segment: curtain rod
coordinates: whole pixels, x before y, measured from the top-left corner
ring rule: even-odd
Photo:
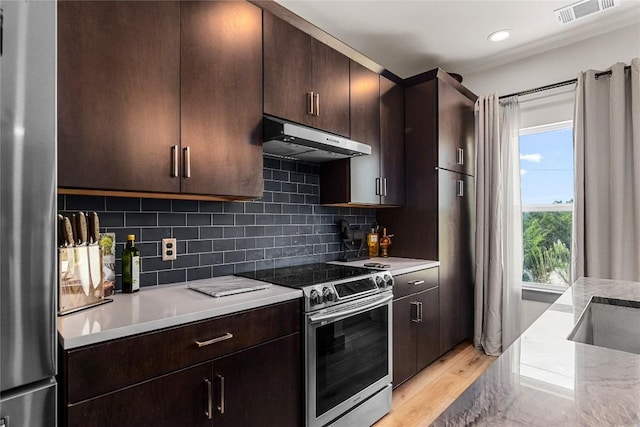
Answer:
[[[498,97],[502,99],[514,96],[522,96],[557,88],[573,84],[577,82],[577,78],[572,79],[561,82],[547,85],[531,89],[510,94]],[[602,76],[610,76],[612,73],[611,69],[606,71],[595,73],[595,80]],[[624,69],[626,71],[630,70],[630,66],[625,66]]]

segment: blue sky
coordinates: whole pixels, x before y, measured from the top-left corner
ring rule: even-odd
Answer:
[[[573,199],[573,152],[572,129],[568,128],[525,135],[520,136],[521,197],[523,205],[540,204],[549,204],[559,200],[563,202]]]

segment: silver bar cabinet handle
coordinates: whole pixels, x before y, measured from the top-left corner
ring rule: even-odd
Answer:
[[[314,115],[314,92],[312,91],[306,93],[307,101],[307,107],[308,105],[307,114],[310,115]]]
[[[457,148],[457,164],[462,165],[464,164],[464,152],[463,148]]]
[[[459,197],[463,197],[464,195],[464,183],[462,180],[458,180],[457,191],[457,196]]]
[[[190,151],[190,147],[185,147],[184,150],[184,178],[190,178],[191,176],[191,162]]]
[[[377,195],[381,195],[380,187],[381,188],[380,178],[376,178],[375,180],[376,192],[375,194]]]
[[[171,149],[172,149],[172,177],[177,177],[179,176],[178,165],[179,160],[178,145],[174,145]]]
[[[207,409],[205,413],[206,414],[208,419],[211,420],[213,417],[213,397],[212,382],[208,379],[205,378],[204,380],[207,386]]]
[[[320,95],[316,93],[315,96],[315,115],[317,116],[321,115],[319,113],[319,106],[320,102],[319,97]]]
[[[382,182],[383,182],[383,194],[381,195],[387,196],[387,178],[385,177]]]
[[[210,345],[216,343],[228,340],[232,338],[233,338],[233,334],[227,332],[223,335],[206,341],[200,342],[202,341],[195,341],[195,342],[199,348],[202,347]]]
[[[419,322],[422,322],[423,320],[423,304],[422,302],[418,302],[419,314]]]
[[[416,307],[416,317],[414,320],[412,317],[411,321],[415,323],[419,323],[420,322],[419,313],[419,304],[421,303],[413,301],[415,302],[412,302],[409,304]]]
[[[426,282],[423,280],[415,280],[413,281],[409,281],[408,284],[411,285],[417,286],[418,285],[424,284]]]
[[[224,376],[218,374],[217,377],[219,378],[220,382],[220,404],[218,407],[220,414],[224,414],[225,410],[225,380]]]

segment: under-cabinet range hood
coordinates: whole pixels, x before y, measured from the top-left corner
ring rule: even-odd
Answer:
[[[264,153],[279,157],[319,163],[358,156],[371,154],[371,146],[328,133],[289,122],[269,116],[264,116],[264,140],[263,149]]]

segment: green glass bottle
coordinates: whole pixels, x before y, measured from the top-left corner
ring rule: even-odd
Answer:
[[[135,245],[135,235],[128,235],[127,239],[127,243],[122,255],[122,292],[127,293],[135,292],[139,290],[140,277],[140,251]]]

